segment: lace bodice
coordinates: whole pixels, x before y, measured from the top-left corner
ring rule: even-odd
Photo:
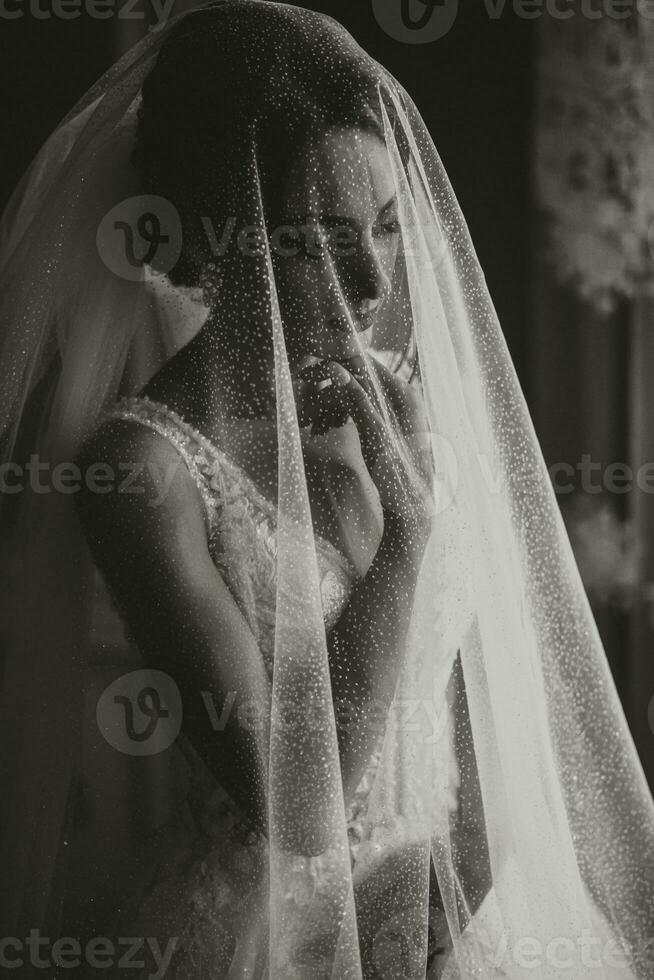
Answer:
[[[272,676],[277,583],[276,578],[276,507],[263,494],[248,474],[224,452],[167,406],[143,396],[122,398],[106,411],[102,419],[128,419],[147,426],[160,434],[172,443],[187,466],[203,498],[209,529],[209,551],[253,633],[263,656],[268,673]],[[340,618],[357,577],[357,572],[347,558],[330,542],[316,533],[315,543],[325,627],[330,630]]]
[[[186,464],[203,498],[209,526],[209,550],[256,639],[265,661],[268,672],[272,673],[276,595],[276,507],[262,493],[254,482],[237,463],[173,411],[164,405],[143,396],[120,399],[104,417],[131,419],[149,427],[168,439],[175,447]],[[325,625],[328,630],[336,624],[358,575],[349,560],[330,542],[316,534],[315,542]]]
[[[270,677],[273,665],[276,596],[276,508],[238,464],[171,409],[144,396],[122,398],[104,413],[103,419],[128,419],[147,426],[160,434],[172,443],[186,464],[202,496],[208,520],[210,553],[256,638]],[[357,572],[347,558],[330,542],[316,533],[315,542],[325,626],[328,631],[338,620],[357,578]],[[378,762],[377,752],[373,757],[350,807],[348,822],[353,849],[356,845],[362,808]],[[202,797],[197,784],[204,788],[204,806],[209,808],[211,781],[208,775],[201,781],[196,771],[196,796]],[[182,744],[187,757],[193,757],[192,748]],[[193,758],[196,770],[201,764]]]

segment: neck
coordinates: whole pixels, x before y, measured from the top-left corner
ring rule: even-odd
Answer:
[[[233,327],[227,332],[224,325],[211,314],[197,335],[168,361],[146,387],[147,394],[173,407],[175,403],[182,414],[207,428],[216,418],[275,419],[274,375],[272,355],[268,358],[252,357],[253,348],[234,343],[235,333]]]

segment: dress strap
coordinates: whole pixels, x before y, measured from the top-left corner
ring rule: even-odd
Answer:
[[[171,443],[183,460],[202,497],[209,527],[215,513],[217,501],[220,497],[220,475],[217,469],[217,458],[215,454],[210,455],[192,427],[186,423],[163,403],[156,402],[144,396],[126,396],[113,403],[103,414],[102,421],[110,419],[122,419],[137,422],[155,431]]]

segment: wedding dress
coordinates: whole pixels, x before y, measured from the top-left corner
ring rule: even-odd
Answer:
[[[160,949],[175,936],[175,949],[167,975],[173,980],[200,980],[204,978],[263,977],[267,936],[252,930],[251,924],[262,904],[262,891],[269,887],[266,877],[267,844],[263,835],[254,828],[204,764],[187,739],[179,743],[189,765],[191,786],[179,816],[159,830],[154,875],[136,904],[126,896],[126,907],[114,931],[148,937],[161,936]],[[144,396],[125,397],[105,411],[99,423],[117,418],[148,426],[174,445],[202,494],[209,525],[209,550],[256,638],[271,678],[273,671],[276,588],[276,508],[238,464],[171,409]],[[336,925],[329,901],[330,878],[338,874],[338,864],[327,851],[315,858],[298,855],[286,881],[285,902],[312,907],[311,924],[318,934]],[[348,558],[329,541],[316,534],[322,606],[326,631],[338,622],[358,574]],[[453,717],[444,698],[455,650],[442,668],[442,700],[436,708],[444,722],[439,739],[439,790],[454,813],[459,783],[454,754]],[[353,874],[357,875],[356,855],[365,832],[367,804],[382,750],[381,739],[345,815]],[[305,968],[318,980],[322,964],[307,955]],[[310,950],[312,936],[305,920],[298,943]],[[289,961],[288,980],[300,975]],[[389,960],[385,975],[391,977],[396,964]],[[151,965],[143,968],[142,978],[152,975]],[[441,590],[439,600],[446,601],[447,590]],[[324,976],[331,975],[327,960]]]

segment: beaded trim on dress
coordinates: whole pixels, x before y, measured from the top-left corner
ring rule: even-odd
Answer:
[[[255,482],[232,458],[165,404],[143,396],[130,396],[115,402],[103,415],[103,421],[113,418],[133,420],[153,429],[171,442],[185,463],[203,499],[208,525],[210,553],[259,643],[268,671],[272,672],[275,615],[276,507],[259,489]],[[321,595],[326,629],[331,629],[337,622],[359,574],[346,556],[329,541],[316,533],[314,539],[320,576]]]

